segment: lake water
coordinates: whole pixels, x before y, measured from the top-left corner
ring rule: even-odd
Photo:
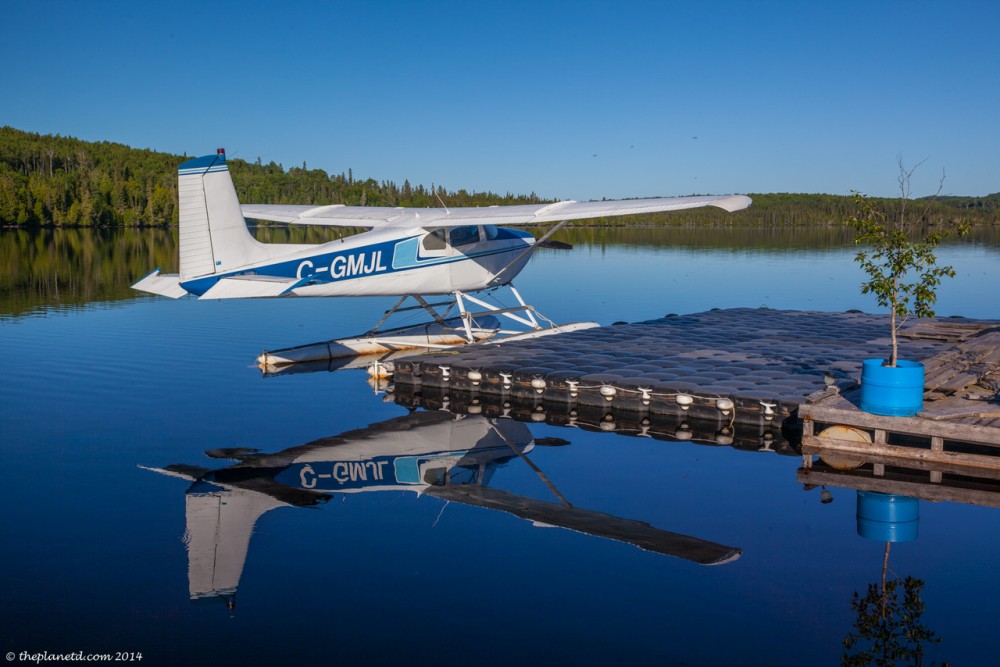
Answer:
[[[504,420],[497,422],[406,409],[373,392],[361,370],[262,378],[253,364],[258,351],[359,333],[371,327],[391,299],[176,301],[133,294],[127,286],[156,266],[175,270],[176,237],[161,230],[114,232],[0,232],[0,338],[5,360],[0,382],[0,486],[3,490],[0,648],[4,653],[141,652],[144,664],[268,664],[306,661],[324,664],[588,664],[765,665],[838,664],[857,617],[851,597],[880,580],[885,546],[857,535],[855,490],[831,488],[833,503],[795,482],[801,458]],[[539,251],[516,283],[529,300],[553,320],[635,321],[723,306],[878,312],[874,299],[861,295],[850,239],[840,230],[589,230],[565,233],[574,251]],[[1000,509],[959,504],[920,502],[919,539],[891,546],[888,577],[922,579],[923,625],[941,641],[924,643],[925,664],[996,665],[1000,614]],[[546,524],[436,495],[422,481],[449,468],[455,484],[472,481],[541,508],[569,504],[628,530],[637,523],[741,551],[738,559],[713,566]],[[938,314],[1000,319],[1000,233],[990,229],[938,252],[958,273],[940,288]]]

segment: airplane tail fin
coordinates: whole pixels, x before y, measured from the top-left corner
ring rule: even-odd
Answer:
[[[178,168],[179,197],[180,281],[229,271],[266,259],[271,255],[266,246],[255,240],[247,228],[229,171],[224,150],[219,148],[216,155],[203,156],[183,163]]]

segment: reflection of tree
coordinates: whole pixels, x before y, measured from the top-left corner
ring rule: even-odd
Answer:
[[[925,581],[909,576],[901,579],[886,579],[890,546],[887,541],[883,562],[881,583],[869,583],[865,596],[854,591],[851,606],[857,615],[852,632],[848,633],[843,642],[845,650],[841,661],[843,665],[858,666],[876,665],[880,667],[887,667],[899,664],[918,665],[922,664],[924,642],[939,643],[941,638],[935,638],[935,633],[920,623],[925,607],[920,595]]]

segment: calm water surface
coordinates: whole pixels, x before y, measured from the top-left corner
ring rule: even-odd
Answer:
[[[0,232],[0,340],[6,361],[0,380],[0,486],[3,490],[0,649],[5,652],[142,652],[144,664],[261,664],[306,660],[328,664],[838,664],[856,618],[851,596],[880,580],[884,545],[857,536],[854,490],[832,488],[832,504],[796,483],[797,457],[508,421],[492,426],[484,419],[408,410],[373,393],[359,370],[262,379],[252,362],[258,351],[366,331],[388,303],[384,299],[203,302],[149,298],[131,293],[127,285],[157,265],[172,269],[177,241],[166,231],[102,234]],[[759,306],[810,310],[879,309],[861,293],[850,240],[838,231],[654,230],[585,230],[569,233],[573,252],[539,251],[517,284],[543,313],[556,320],[633,321],[718,307]],[[1000,510],[961,504],[920,502],[919,539],[892,545],[888,577],[922,579],[923,622],[941,641],[924,645],[926,664],[996,665],[1000,611]],[[741,550],[740,558],[714,567],[575,531],[544,526],[511,514],[436,496],[421,481],[449,468],[453,483],[474,482],[550,509],[564,500],[576,508]],[[1000,241],[994,230],[938,253],[958,274],[940,289],[939,314],[1000,319]],[[542,470],[558,497],[518,453]]]

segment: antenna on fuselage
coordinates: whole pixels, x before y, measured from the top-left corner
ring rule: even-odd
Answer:
[[[445,211],[447,215],[450,215],[450,212],[447,206],[443,201],[437,189],[434,190],[435,195],[441,206]]]

